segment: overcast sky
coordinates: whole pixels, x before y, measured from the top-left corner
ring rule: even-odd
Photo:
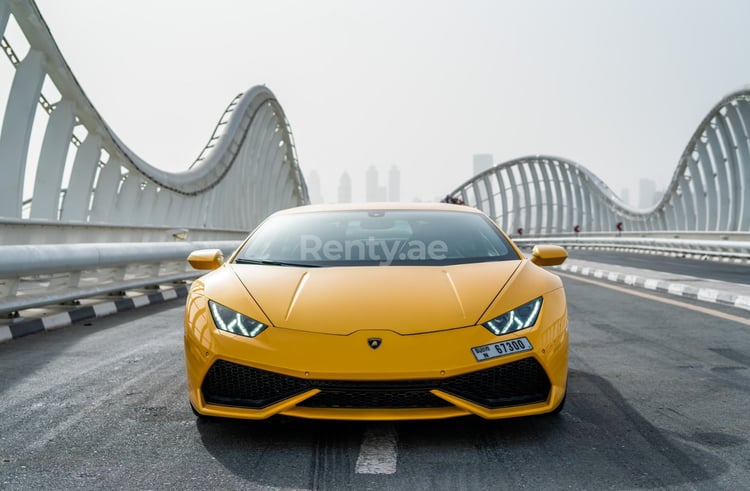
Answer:
[[[492,153],[496,163],[531,154],[550,154],[574,160],[592,170],[616,192],[627,186],[635,204],[639,178],[650,177],[663,189],[670,180],[684,147],[706,113],[725,95],[750,84],[750,2],[745,0],[517,1],[295,0],[260,1],[122,0],[36,0],[39,7],[72,70],[97,109],[129,147],[151,164],[170,170],[185,170],[200,152],[225,107],[236,94],[263,83],[275,93],[290,120],[303,173],[318,171],[325,199],[335,202],[340,175],[346,170],[351,176],[355,201],[364,199],[364,174],[369,165],[378,167],[383,185],[391,165],[401,169],[403,200],[430,200],[443,196],[472,176],[472,154]]]

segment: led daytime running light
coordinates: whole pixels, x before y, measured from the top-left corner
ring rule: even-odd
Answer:
[[[218,329],[234,334],[254,338],[269,326],[255,320],[228,308],[213,301],[209,301],[209,307],[215,324]]]
[[[493,319],[483,324],[489,331],[498,336],[507,334],[528,328],[534,325],[536,321],[542,305],[542,296],[532,301]]]

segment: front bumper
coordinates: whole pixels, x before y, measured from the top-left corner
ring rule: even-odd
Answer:
[[[535,327],[499,339],[480,326],[407,336],[388,331],[358,331],[346,336],[330,335],[271,327],[255,339],[245,338],[217,331],[207,312],[186,319],[185,351],[189,394],[194,408],[203,415],[237,418],[262,419],[278,414],[307,418],[365,420],[432,419],[473,414],[490,419],[546,413],[556,409],[566,392],[568,350],[567,316],[564,304],[554,317],[548,308]],[[534,350],[481,361],[474,358],[470,348],[522,336],[527,337]],[[367,341],[375,337],[383,340],[379,348],[373,350]]]
[[[357,409],[407,409],[452,407],[451,403],[436,394],[444,393],[463,399],[470,403],[492,409],[544,402],[548,398],[551,384],[542,367],[534,357],[528,357],[517,361],[444,379],[379,381],[314,380],[297,378],[217,359],[208,371],[201,385],[201,393],[206,404],[239,407],[258,410],[263,409],[299,395],[308,396],[295,405],[305,408]]]

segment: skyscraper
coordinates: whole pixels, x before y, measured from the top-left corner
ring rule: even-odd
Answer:
[[[385,187],[380,185],[379,182],[378,172],[375,166],[371,165],[367,170],[366,175],[366,202],[373,202],[386,201],[387,197],[387,192]]]
[[[352,200],[352,193],[351,178],[347,172],[343,172],[340,178],[338,190],[338,203],[350,203]]]
[[[396,202],[400,201],[400,172],[399,168],[394,164],[389,171],[388,186],[388,200],[392,202]]]
[[[316,204],[323,203],[323,198],[321,193],[320,182],[320,178],[318,173],[316,170],[312,170],[308,175],[306,181],[307,186],[311,204]]]

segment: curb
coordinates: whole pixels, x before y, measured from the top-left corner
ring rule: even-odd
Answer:
[[[750,296],[738,295],[727,291],[710,288],[700,288],[677,282],[672,282],[625,273],[587,266],[564,264],[558,267],[560,270],[585,276],[591,276],[596,278],[638,287],[654,291],[661,292],[705,302],[730,306],[750,311]]]
[[[11,341],[21,337],[46,331],[50,331],[69,326],[76,322],[98,318],[176,299],[187,297],[188,285],[183,285],[153,293],[134,296],[82,307],[73,310],[39,318],[19,321],[6,326],[0,326],[0,343]]]

